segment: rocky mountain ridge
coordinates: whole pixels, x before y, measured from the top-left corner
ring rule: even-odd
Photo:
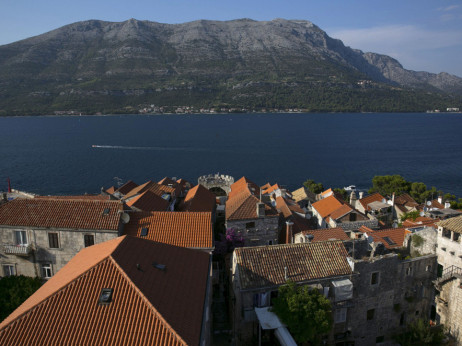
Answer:
[[[135,102],[173,102],[172,97],[182,102],[198,103],[201,97],[209,104],[239,104],[248,96],[264,107],[279,106],[281,102],[274,101],[271,94],[281,87],[288,105],[302,104],[303,97],[317,97],[310,90],[316,85],[331,91],[338,88],[355,89],[359,80],[368,80],[380,94],[401,88],[413,93],[451,94],[460,97],[462,93],[462,78],[444,73],[436,74],[406,70],[394,58],[373,53],[367,53],[347,47],[339,40],[332,38],[310,21],[277,19],[263,22],[246,19],[221,22],[201,20],[182,24],[166,24],[132,19],[119,23],[91,20],[71,24],[47,33],[0,47],[0,110],[18,109],[18,98],[32,98],[49,111],[86,103],[79,95],[104,95],[114,98],[122,90],[121,96],[145,95]],[[97,98],[97,102],[126,105],[128,100],[113,100]],[[238,89],[245,85],[244,93],[228,95],[229,91]],[[306,90],[287,95],[296,87]]]

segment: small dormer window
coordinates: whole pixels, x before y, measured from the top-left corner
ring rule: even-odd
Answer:
[[[100,295],[98,302],[98,304],[102,305],[106,305],[111,303],[112,301],[113,292],[113,288],[103,288]]]
[[[141,231],[140,236],[145,237],[148,235],[148,228],[142,228]]]
[[[103,212],[103,216],[105,216],[109,214],[110,213],[110,209],[109,208],[105,208]]]

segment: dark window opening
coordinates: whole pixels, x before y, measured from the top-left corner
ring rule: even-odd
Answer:
[[[142,228],[141,231],[140,235],[143,237],[147,236],[148,232],[148,228]]]
[[[442,236],[447,238],[451,239],[451,231],[446,229],[443,229]]]
[[[400,317],[400,326],[404,326],[405,322],[405,313],[403,312]]]
[[[357,220],[357,216],[356,213],[350,213],[349,216],[349,221],[355,221]]]
[[[455,241],[459,241],[460,235],[459,233],[454,232],[453,235],[453,240]]]
[[[87,247],[94,245],[94,236],[92,235],[84,235],[84,246]]]
[[[378,284],[379,280],[379,272],[373,272],[371,275],[371,285],[375,285]]]
[[[110,213],[110,209],[109,208],[105,208],[103,212],[103,215],[108,215]]]
[[[393,240],[388,237],[383,237],[384,240],[390,245],[396,245],[396,244]]]
[[[49,241],[49,247],[52,248],[59,248],[58,235],[58,233],[48,233]]]
[[[153,262],[152,264],[155,268],[160,270],[162,271],[166,271],[166,265],[164,264],[160,264],[156,262]]]
[[[385,337],[383,336],[378,336],[380,337],[376,337],[376,343],[380,343],[385,341]]]
[[[369,309],[371,310],[367,310],[367,320],[373,320],[375,311],[375,309]]]
[[[246,223],[246,229],[253,228],[255,228],[255,222],[250,222]]]
[[[100,295],[98,302],[101,305],[105,305],[111,303],[112,299],[113,292],[113,288],[103,288]]]

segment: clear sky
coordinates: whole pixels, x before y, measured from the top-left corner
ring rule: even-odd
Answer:
[[[447,72],[462,77],[462,0],[276,0],[127,0],[0,0],[0,45],[6,44],[43,33],[77,21],[95,19],[120,22],[132,18],[167,23],[181,23],[201,19],[226,20],[242,18],[250,18],[256,20],[270,20],[277,18],[309,20],[324,30],[332,37],[340,39],[348,46],[365,51],[370,51],[389,55],[399,60],[406,69],[438,73]]]

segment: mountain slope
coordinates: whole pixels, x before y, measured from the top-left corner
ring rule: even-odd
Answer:
[[[284,108],[289,107],[300,107],[315,111],[330,110],[337,111],[412,110],[416,107],[435,108],[459,103],[462,89],[462,79],[455,76],[405,70],[397,61],[387,56],[346,48],[340,40],[333,39],[311,22],[279,19],[262,23],[247,19],[222,22],[214,21],[199,21],[172,25],[131,19],[120,24],[93,20],[71,24],[41,35],[0,47],[0,114],[45,113],[58,110],[75,109],[87,112],[133,111],[144,104],[175,105]],[[366,87],[357,83],[362,80],[368,80]]]

